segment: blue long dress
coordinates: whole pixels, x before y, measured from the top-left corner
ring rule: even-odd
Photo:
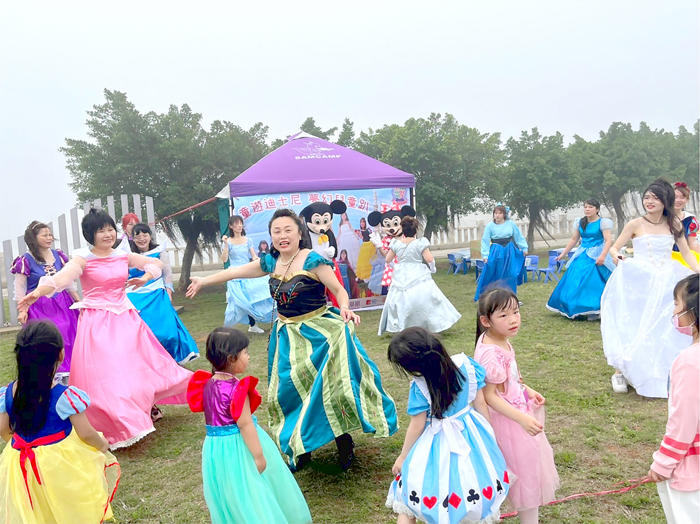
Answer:
[[[552,293],[546,307],[550,310],[572,319],[584,315],[600,315],[601,299],[605,286],[615,267],[611,257],[607,255],[604,264],[600,266],[596,265],[596,261],[603,251],[605,241],[602,231],[611,229],[613,225],[612,221],[606,218],[602,218],[594,222],[587,224],[585,231],[580,227],[580,219],[577,219],[574,225],[578,230],[581,237],[581,244],[567,264],[567,269],[562,278]]]
[[[506,220],[503,224],[489,223],[485,228],[481,243],[481,256],[487,260],[478,282],[474,300],[477,301],[482,291],[486,290],[490,285],[497,282],[517,293],[517,286],[522,283],[522,277],[525,255],[528,249],[527,242],[518,228],[512,220]]]
[[[199,352],[196,343],[180,319],[167,294],[166,287],[172,288],[172,282],[165,282],[165,278],[171,277],[171,272],[167,271],[170,262],[166,263],[162,276],[135,290],[129,289],[127,293],[127,297],[137,310],[142,319],[150,329],[167,352],[181,365],[199,357]],[[164,243],[143,254],[148,257],[162,259],[167,262]],[[136,278],[142,276],[145,272],[137,268],[130,268],[129,273],[129,278]]]
[[[224,326],[232,327],[238,324],[250,324],[249,316],[260,322],[271,322],[272,318],[273,304],[268,285],[269,277],[265,276],[260,278],[228,280],[227,285],[227,304],[225,315]],[[246,243],[237,245],[227,242],[229,261],[231,267],[238,267],[249,263],[251,259],[250,251],[253,247],[253,241],[248,238]]]
[[[432,418],[430,396],[425,379],[421,377],[414,378],[410,388],[407,411],[412,417],[427,411],[428,416],[424,430],[411,449],[402,465],[401,472],[392,482],[385,505],[398,512],[432,524],[459,524],[467,522],[498,522],[501,506],[508,494],[510,479],[504,457],[498,446],[493,429],[486,419],[473,408],[472,403],[479,389],[485,387],[486,372],[482,366],[464,354],[451,356],[465,378],[461,392],[445,412],[442,419]]]

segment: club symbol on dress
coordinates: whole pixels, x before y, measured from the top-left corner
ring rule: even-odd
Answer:
[[[476,493],[474,489],[469,489],[469,494],[467,498],[467,501],[472,503],[472,504],[476,505],[477,501],[479,500],[480,496],[478,493]]]
[[[416,491],[412,491],[410,496],[409,497],[410,503],[411,501],[414,505],[419,504],[420,500],[418,496],[417,495]]]

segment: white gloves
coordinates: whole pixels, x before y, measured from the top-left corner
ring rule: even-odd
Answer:
[[[327,258],[329,259],[333,259],[335,255],[335,249],[333,246],[329,246],[325,248],[324,247],[324,252]]]
[[[432,274],[436,273],[436,269],[435,260],[433,259],[429,264],[428,262],[428,266]]]
[[[377,249],[382,248],[382,240],[380,235],[378,231],[373,231],[370,235],[370,240]]]

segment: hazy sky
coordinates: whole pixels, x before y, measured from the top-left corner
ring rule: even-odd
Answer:
[[[293,133],[307,116],[313,116],[322,128],[340,126],[347,116],[358,131],[447,111],[461,122],[485,132],[501,132],[504,139],[535,126],[547,135],[560,130],[569,142],[574,133],[593,140],[614,121],[647,122],[651,127],[675,130],[681,125],[691,127],[699,115],[699,5],[697,1],[584,0],[522,1],[387,1],[185,1],[0,1],[0,240],[20,235],[31,220],[52,221],[76,204],[64,158],[58,150],[67,138],[85,138],[86,110],[104,101],[103,88],[125,92],[140,111],[165,112],[170,104],[186,104],[203,115],[207,125],[214,119],[228,120],[247,128],[260,121],[270,127],[270,140]]]

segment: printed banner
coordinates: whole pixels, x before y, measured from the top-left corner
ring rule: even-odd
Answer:
[[[370,309],[381,307],[385,298],[381,296],[381,282],[385,261],[368,239],[373,229],[367,222],[367,216],[374,210],[382,212],[394,206],[410,205],[410,191],[406,188],[387,188],[323,192],[307,192],[237,197],[233,199],[234,207],[233,214],[243,217],[246,234],[252,241],[258,254],[269,251],[271,241],[268,229],[269,222],[276,209],[289,208],[298,213],[310,204],[321,201],[329,203],[335,200],[342,200],[347,206],[346,213],[334,216],[332,229],[337,241],[338,249],[336,256],[345,288],[350,296],[352,309]]]

